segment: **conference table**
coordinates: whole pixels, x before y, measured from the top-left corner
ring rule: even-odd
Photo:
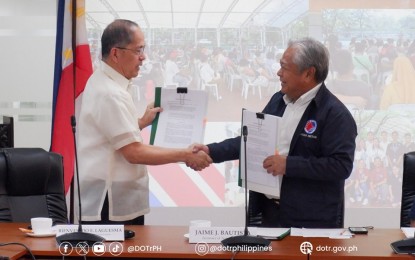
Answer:
[[[391,242],[404,239],[404,235],[400,229],[373,229],[366,235],[356,235],[349,239],[311,238],[287,236],[283,240],[271,242],[269,251],[255,252],[239,252],[235,254],[229,251],[223,251],[221,244],[190,244],[188,240],[184,235],[188,232],[188,227],[182,226],[125,226],[125,228],[135,231],[135,237],[121,242],[122,249],[115,255],[108,249],[99,256],[90,249],[87,253],[75,250],[63,258],[67,259],[82,259],[84,254],[89,259],[106,259],[123,258],[146,259],[287,259],[334,259],[414,259],[414,256],[395,254],[390,246]],[[27,227],[28,223],[0,223],[0,243],[21,243],[31,250],[36,259],[63,259],[60,249],[55,237],[31,237],[20,231],[18,227]],[[22,245],[14,244],[0,247],[0,259],[30,259],[28,252]],[[305,242],[312,243],[313,249],[310,255],[301,253],[300,247]],[[111,242],[105,242],[105,248],[110,247]]]

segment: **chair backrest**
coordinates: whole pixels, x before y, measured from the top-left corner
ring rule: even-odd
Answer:
[[[0,222],[30,222],[30,218],[35,217],[48,217],[52,218],[54,224],[60,223],[64,224],[68,223],[67,216],[67,207],[64,193],[62,156],[56,153],[46,151],[40,148],[5,148],[0,150]]]
[[[402,227],[409,227],[410,223],[409,214],[413,203],[415,198],[415,151],[404,154],[403,163],[403,168],[402,191],[401,204],[400,225]]]

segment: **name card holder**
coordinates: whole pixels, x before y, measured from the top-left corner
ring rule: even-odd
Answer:
[[[189,243],[197,243],[201,242],[210,243],[220,243],[224,239],[234,236],[244,235],[244,227],[209,227],[189,226]],[[256,236],[257,230],[256,228],[249,228],[250,235]]]
[[[124,225],[82,225],[82,230],[86,233],[90,233],[101,236],[102,237],[107,241],[124,241]],[[69,233],[75,232],[79,231],[78,230],[79,225],[76,224],[72,225],[57,225],[53,228],[56,230],[58,236]]]

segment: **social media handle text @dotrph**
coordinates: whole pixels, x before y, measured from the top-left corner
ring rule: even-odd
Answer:
[[[162,246],[160,245],[131,245],[133,246],[128,246],[127,251],[129,252],[127,253],[144,252],[161,252],[162,250]]]

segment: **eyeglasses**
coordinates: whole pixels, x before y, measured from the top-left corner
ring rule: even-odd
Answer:
[[[114,47],[116,48],[124,50],[128,50],[136,54],[137,55],[142,55],[144,53],[145,47],[146,46],[143,46],[137,49],[133,49],[122,47]]]

